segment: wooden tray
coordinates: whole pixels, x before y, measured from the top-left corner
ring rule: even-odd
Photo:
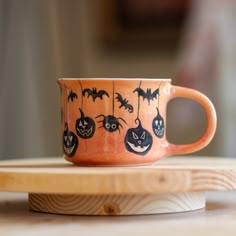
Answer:
[[[61,158],[45,158],[30,160],[23,160],[1,161],[0,166],[0,191],[29,192],[29,205],[32,210],[43,212],[66,214],[93,215],[111,215],[150,214],[180,212],[200,209],[205,207],[205,191],[231,190],[236,189],[236,159],[222,158],[211,158],[203,157],[199,158],[187,157],[170,157],[162,160],[153,165],[130,167],[79,167],[65,161]]]

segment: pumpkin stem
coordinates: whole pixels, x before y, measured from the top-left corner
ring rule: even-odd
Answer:
[[[157,116],[155,117],[161,117],[158,107],[157,109],[156,107],[157,111]]]
[[[82,109],[79,108],[82,121],[83,119],[84,121],[84,114],[82,110]]]
[[[138,122],[138,127],[141,123],[141,122],[139,118],[136,118],[135,121],[136,125]]]

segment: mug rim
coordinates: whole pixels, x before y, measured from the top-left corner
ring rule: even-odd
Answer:
[[[172,79],[170,78],[136,78],[132,77],[128,78],[120,77],[122,78],[110,78],[106,77],[108,78],[100,77],[96,78],[94,77],[88,78],[90,77],[84,77],[82,78],[59,78],[56,80],[61,81],[61,80],[66,81],[73,81],[78,80],[97,81],[101,80],[108,81],[116,80],[115,81],[123,80],[121,81],[131,81],[135,80],[134,81],[138,80],[155,81],[164,81],[162,80],[168,81],[172,81]]]

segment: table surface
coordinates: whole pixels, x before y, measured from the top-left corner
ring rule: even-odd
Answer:
[[[172,235],[179,236],[188,235],[195,236],[212,235],[217,236],[219,235],[236,236],[236,191],[229,191],[227,192],[209,192],[206,194],[207,200],[206,209],[191,212],[170,214],[134,216],[98,216],[71,216],[47,214],[33,212],[28,209],[27,193],[8,193],[4,192],[0,193],[0,223],[1,235],[22,235],[26,236],[39,235],[65,235],[67,234],[71,236],[76,235],[110,235],[114,236],[119,235],[133,235],[137,236],[142,235]]]

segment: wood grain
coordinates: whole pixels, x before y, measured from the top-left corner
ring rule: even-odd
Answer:
[[[42,212],[62,214],[85,215],[125,215],[148,214],[156,214],[189,211],[200,209],[205,207],[205,194],[201,192],[191,192],[187,193],[160,194],[142,195],[74,195],[52,194],[41,194],[29,193],[29,205],[32,210]]]
[[[50,235],[63,236],[67,235],[72,236],[79,236],[77,235],[89,236],[93,235],[100,236],[108,235],[117,236],[142,236],[146,235],[151,236],[156,236],[160,235],[169,236],[212,236],[235,236],[236,228],[236,191],[216,191],[206,193],[206,205],[205,209],[183,213],[169,214],[142,215],[111,217],[89,216],[76,216],[38,213],[39,212],[29,211],[27,200],[28,194],[22,193],[11,193],[0,192],[0,227],[2,235],[21,236],[41,236]]]
[[[207,191],[214,190],[231,190],[236,189],[236,159],[214,158],[207,158],[171,157],[161,160],[154,165],[142,166],[118,167],[83,167],[75,166],[65,161],[61,158],[43,159],[15,161],[2,161],[0,165],[0,191],[29,192],[39,193],[70,194],[145,194],[167,193]]]

